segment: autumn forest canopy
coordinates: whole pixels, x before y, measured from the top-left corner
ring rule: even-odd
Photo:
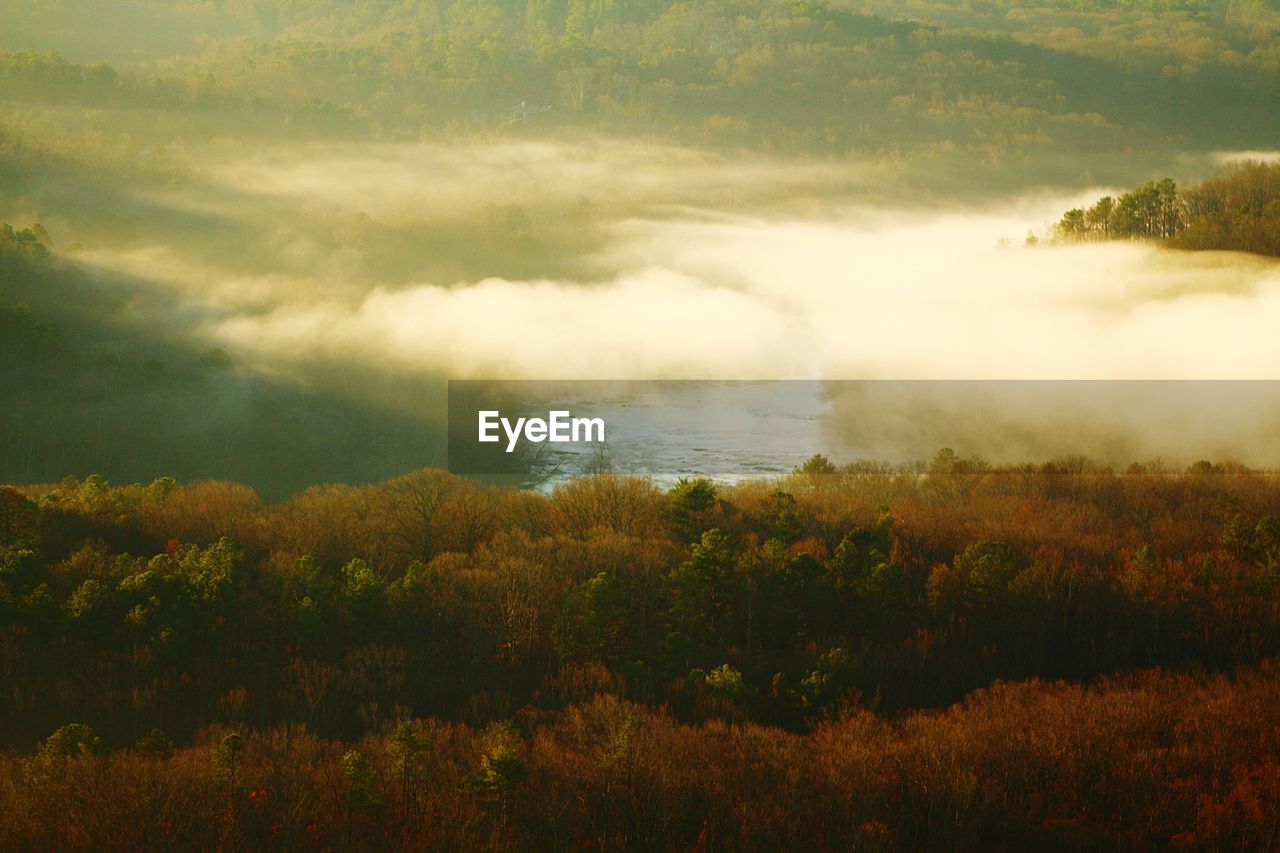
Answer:
[[[488,488],[429,469],[367,487],[315,487],[278,506],[231,482],[113,486],[97,478],[0,491],[0,642],[5,714],[1,832],[20,846],[192,844],[350,846],[352,833],[404,846],[639,847],[772,845],[981,847],[994,842],[1064,847],[1265,841],[1275,829],[1276,739],[1268,711],[1277,695],[1280,482],[1273,475],[1205,461],[1185,472],[1101,471],[1079,458],[1036,467],[994,468],[943,450],[924,472],[870,464],[839,467],[818,456],[783,481],[726,488],[695,478],[663,492],[645,480],[606,474],[565,483],[548,496]],[[927,711],[985,687],[942,715]],[[74,801],[59,821],[43,810]]]

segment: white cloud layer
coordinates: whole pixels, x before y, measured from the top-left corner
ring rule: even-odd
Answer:
[[[1018,197],[993,205],[925,210],[880,201],[865,171],[824,164],[733,163],[693,152],[638,146],[506,145],[466,152],[418,146],[283,152],[210,165],[216,191],[190,204],[249,227],[253,239],[222,260],[208,239],[85,251],[86,261],[133,274],[165,299],[135,298],[136,311],[167,323],[177,307],[200,346],[225,346],[240,367],[308,380],[339,366],[395,377],[626,379],[1280,379],[1280,262],[1241,254],[1173,252],[1135,243],[1024,247],[998,245],[1106,192]],[[944,443],[1009,462],[1079,452],[1119,463],[1158,455],[1190,461],[1215,451],[1269,467],[1280,461],[1280,403],[1238,387],[1209,413],[1198,391],[1174,399],[1148,386],[1141,401],[1125,388],[1042,401],[1019,390],[955,389],[914,397],[886,384],[876,402],[836,419],[835,432],[870,456],[924,455]],[[431,269],[431,253],[470,236],[495,205],[516,204],[551,230],[529,265],[537,269],[561,247],[591,273],[576,280],[554,278],[451,280],[383,275],[376,261],[392,245],[404,269]],[[603,242],[564,231],[575,222],[605,229]],[[588,198],[589,216],[564,218],[580,195]],[[251,205],[236,193],[251,187]]]
[[[996,249],[997,237],[1024,231],[1029,218],[980,212],[907,218],[851,210],[824,220],[635,220],[620,225],[607,254],[622,272],[607,280],[590,283],[490,279],[450,286],[428,283],[402,288],[374,287],[356,302],[287,300],[264,311],[223,316],[210,331],[230,346],[266,359],[334,358],[374,360],[405,369],[462,377],[631,378],[1056,378],[1207,379],[1280,377],[1280,264],[1242,255],[1170,252],[1135,244]],[[1075,200],[1060,199],[1043,206],[1044,218]]]

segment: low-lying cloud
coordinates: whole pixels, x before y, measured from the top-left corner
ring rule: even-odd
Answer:
[[[1023,247],[1022,236],[1103,192],[1031,195],[965,208],[873,202],[864,172],[827,165],[743,163],[635,146],[601,150],[509,146],[469,152],[399,146],[373,153],[341,149],[291,166],[269,155],[209,167],[213,182],[253,188],[243,213],[264,235],[224,266],[166,244],[87,252],[93,262],[145,278],[187,302],[193,340],[228,350],[240,367],[305,380],[335,366],[420,378],[1019,379],[1280,379],[1280,263],[1243,254],[1175,252],[1137,243]],[[1142,412],[1086,406],[1005,417],[1025,404],[995,401],[979,418],[961,418],[944,404],[915,405],[910,429],[902,412],[861,435],[864,446],[941,443],[948,432],[974,437],[971,445],[990,457],[1069,451],[1075,435],[1080,452],[1198,454],[1219,427],[1188,430],[1186,417],[1144,419]],[[543,209],[568,210],[580,195],[591,205],[592,242],[575,241],[572,216],[543,231],[540,257],[572,254],[591,275],[449,278],[384,276],[376,263],[385,231],[395,228],[399,268],[428,268],[451,248],[439,230],[440,219],[515,203],[534,221]],[[1247,435],[1254,460],[1274,465],[1280,451],[1275,411],[1265,406],[1240,415],[1236,435]],[[412,235],[421,234],[423,261],[415,265]],[[917,428],[929,419],[942,422],[941,432]]]
[[[399,369],[468,377],[584,378],[1275,379],[1280,366],[1280,265],[1237,254],[1172,252],[1138,244],[997,248],[998,237],[1024,229],[1027,219],[986,213],[896,217],[851,210],[824,220],[634,220],[619,224],[607,253],[618,274],[597,282],[483,280],[450,285],[376,286],[356,302],[290,300],[263,312],[223,317],[207,333],[260,359],[338,358],[382,361]],[[1045,208],[1045,214],[1072,201],[1064,198]]]

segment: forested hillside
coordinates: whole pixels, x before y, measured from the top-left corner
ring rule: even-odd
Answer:
[[[425,460],[443,461],[442,442],[421,420],[242,371],[223,348],[191,345],[179,329],[157,330],[131,316],[130,302],[141,297],[120,280],[96,281],[83,269],[54,256],[48,233],[39,223],[19,230],[0,222],[0,445],[0,481],[31,482],[105,465],[119,477],[148,478],[161,468],[183,477],[201,477],[216,469],[251,481],[270,497],[281,498],[322,478],[375,480],[395,474]],[[16,283],[23,300],[5,291],[5,282]]]
[[[85,727],[67,726],[49,736],[31,759],[0,758],[0,771],[16,783],[0,786],[0,833],[18,847],[75,849],[221,846],[228,849],[583,849],[587,850],[774,849],[979,850],[997,848],[1096,850],[1170,848],[1201,850],[1267,849],[1276,840],[1277,748],[1273,711],[1280,689],[1274,662],[1229,678],[1153,671],[1107,680],[1092,687],[1043,682],[1001,683],[942,713],[916,712],[889,723],[864,711],[851,711],[802,735],[748,723],[685,723],[663,711],[602,692],[587,671],[512,722],[481,727],[433,720],[409,721],[353,742],[328,741],[296,725],[243,735],[225,724],[208,728],[189,746],[173,746],[162,732],[149,733],[132,749],[107,751]]]
[[[466,843],[641,848],[758,842],[948,848],[1011,844],[1099,847],[1269,838],[1274,831],[1275,726],[1264,710],[1278,698],[1271,656],[1280,651],[1280,482],[1275,475],[1205,461],[1178,475],[1139,466],[1117,475],[1076,458],[1037,468],[992,468],[944,452],[923,472],[866,463],[838,468],[818,456],[782,482],[722,488],[694,479],[663,493],[647,481],[607,475],[567,482],[549,496],[491,489],[432,470],[365,487],[317,486],[278,506],[231,482],[113,487],[97,478],[0,491],[0,656],[4,747],[31,756],[4,760],[2,837],[21,846],[187,843],[216,838],[229,846],[352,846],[364,832],[405,847]],[[1075,688],[1049,682],[1153,667],[1226,673],[1231,678],[1154,672]],[[940,708],[986,686],[941,716],[914,709]],[[800,816],[849,814],[848,823]]]
[[[1074,242],[1137,239],[1156,240],[1174,248],[1193,250],[1233,250],[1280,257],[1280,163],[1248,161],[1228,168],[1189,188],[1179,188],[1171,178],[1148,183],[1117,198],[1104,196],[1088,209],[1075,208],[1066,212],[1053,229],[1056,240]]]
[[[957,151],[1014,167],[1030,157],[1052,178],[1113,172],[1108,159],[1125,150],[1131,162],[1173,152],[1271,145],[1280,96],[1280,12],[1270,3],[1220,0],[1156,3],[939,4],[802,0],[692,3],[663,0],[566,0],[292,4],[269,2],[166,4],[60,2],[5,5],[7,52],[0,54],[0,98],[12,104],[9,127],[103,146],[122,136],[184,146],[233,133],[235,137],[431,139],[479,131],[522,134],[590,130],[616,135],[649,135],[689,143],[846,157],[952,163]],[[122,44],[95,39],[95,28],[123,16],[136,22]]]

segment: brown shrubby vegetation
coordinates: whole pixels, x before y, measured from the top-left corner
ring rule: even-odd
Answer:
[[[1077,458],[1036,466],[994,467],[943,452],[929,466],[833,465],[818,457],[784,479],[725,487],[695,479],[661,491],[651,481],[607,474],[567,482],[548,494],[490,488],[434,470],[376,485],[312,487],[283,504],[264,504],[243,485],[214,483],[112,486],[98,478],[0,490],[0,749],[0,837],[6,847],[441,848],[853,848],[1263,849],[1277,841],[1277,648],[1280,642],[1280,477],[1237,465],[1198,463],[1182,474],[1109,471]]]
[[[478,726],[409,719],[348,743],[318,738],[302,725],[279,725],[241,737],[222,728],[205,729],[188,745],[162,754],[141,745],[105,753],[83,748],[0,759],[0,837],[18,849],[82,849],[110,847],[367,849],[372,846],[418,849],[496,848],[501,849],[982,849],[999,846],[1023,849],[1269,849],[1277,838],[1277,751],[1280,739],[1272,707],[1280,690],[1280,672],[1270,662],[1228,678],[1146,672],[1083,686],[1047,682],[997,683],[943,712],[921,711],[890,721],[853,709],[801,735],[752,723],[681,723],[665,712],[602,692],[558,712],[524,710],[513,723]]]

